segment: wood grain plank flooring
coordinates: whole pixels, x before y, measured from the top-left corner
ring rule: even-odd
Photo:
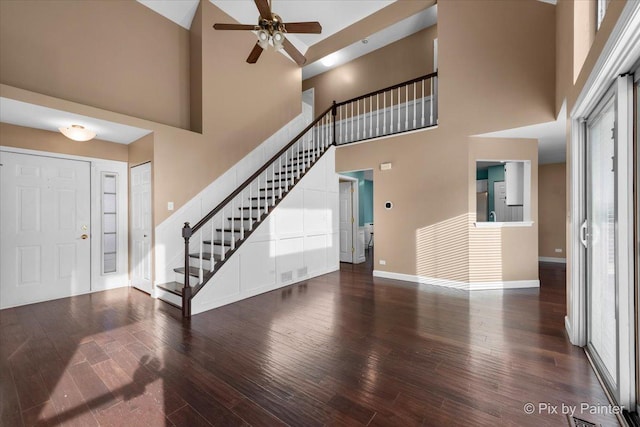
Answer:
[[[568,426],[564,414],[524,414],[525,402],[576,405],[582,402],[606,404],[606,398],[582,350],[570,344],[564,331],[565,299],[565,265],[540,264],[541,289],[467,292],[371,277],[371,262],[359,265],[342,264],[342,270],[233,304],[184,320],[179,310],[134,289],[124,288],[0,311],[0,426],[96,425],[193,426],[458,426]],[[584,418],[609,426],[618,425],[614,416],[582,414]]]

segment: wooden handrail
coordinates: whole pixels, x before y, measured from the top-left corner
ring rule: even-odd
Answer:
[[[190,229],[193,234],[202,227],[228,204],[233,199],[239,194],[275,161],[283,154],[332,110],[333,106],[331,106],[320,115],[302,131],[288,144],[284,147],[270,159],[259,169],[239,186],[239,187],[213,209]]]
[[[386,92],[409,84],[423,80],[429,79],[437,76],[438,72],[436,71],[407,81],[390,86],[386,88],[374,91],[351,99],[344,101],[336,103],[334,107],[338,107],[344,105],[366,98]]]

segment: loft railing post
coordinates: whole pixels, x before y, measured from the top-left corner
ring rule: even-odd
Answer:
[[[332,144],[336,146],[336,126],[337,106],[336,102],[334,99],[332,106]]]
[[[191,291],[189,273],[189,240],[192,235],[192,230],[190,226],[189,222],[185,222],[182,231],[182,235],[184,239],[184,245],[185,243],[184,252],[185,250],[184,259],[184,285],[182,291],[182,313],[183,317],[191,317]]]

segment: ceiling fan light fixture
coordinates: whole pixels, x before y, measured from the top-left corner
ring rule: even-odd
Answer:
[[[273,34],[272,38],[275,50],[278,51],[282,49],[283,48],[283,44],[285,37],[283,33],[279,31],[275,31]]]
[[[60,127],[59,130],[62,134],[68,138],[73,140],[82,142],[91,140],[96,136],[96,132],[90,130],[80,125],[72,125],[69,127]]]
[[[258,43],[262,49],[266,49],[268,47],[269,41],[269,33],[265,30],[259,30],[257,34],[258,39]]]

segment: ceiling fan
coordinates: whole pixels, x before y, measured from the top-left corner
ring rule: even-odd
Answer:
[[[270,0],[254,0],[260,14],[258,22],[258,25],[228,24],[215,23],[213,27],[217,30],[242,30],[257,31],[258,41],[247,58],[247,62],[252,64],[257,62],[263,50],[267,48],[271,39],[276,50],[284,49],[299,66],[303,66],[306,62],[306,59],[299,50],[295,48],[285,36],[286,33],[307,33],[320,34],[322,29],[320,22],[297,22],[287,23],[283,22],[280,16],[271,12]]]

